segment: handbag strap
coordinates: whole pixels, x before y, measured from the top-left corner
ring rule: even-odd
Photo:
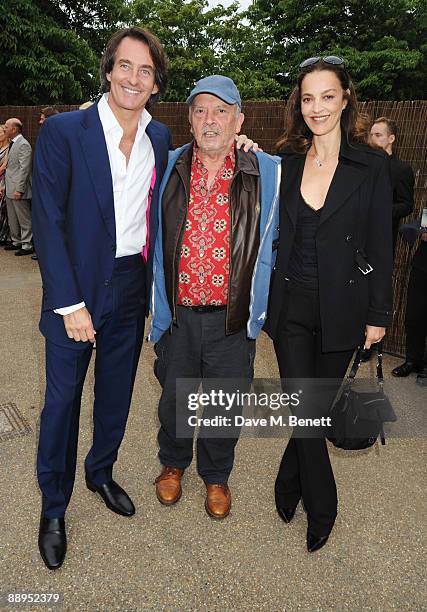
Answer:
[[[382,340],[376,344],[377,348],[377,355],[376,376],[379,384],[382,390],[384,380],[383,376],[382,361],[383,356],[382,353],[382,347],[383,345]],[[362,352],[364,347],[361,344],[356,351],[355,356],[348,378],[352,382],[356,375],[362,362]]]
[[[382,366],[382,359],[383,357],[382,352],[382,347],[383,345],[382,340],[377,344],[377,361],[376,372],[377,378],[381,388],[382,390],[384,380]]]
[[[353,381],[356,375],[361,364],[362,348],[363,347],[359,347],[356,351],[355,356],[348,378],[351,382]]]

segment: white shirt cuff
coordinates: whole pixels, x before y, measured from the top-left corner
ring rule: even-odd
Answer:
[[[54,312],[62,316],[70,314],[84,307],[85,307],[85,302],[83,302],[67,307],[63,307],[58,309],[54,309]]]

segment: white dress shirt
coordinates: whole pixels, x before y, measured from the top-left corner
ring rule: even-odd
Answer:
[[[152,117],[145,108],[142,112],[139,120],[137,132],[128,163],[126,166],[126,157],[118,147],[123,135],[123,131],[112,110],[108,104],[108,92],[102,96],[98,104],[98,110],[107,146],[113,187],[116,236],[116,258],[140,253],[145,245],[147,233],[146,219],[149,191],[155,163],[153,148],[145,130]],[[69,314],[85,306],[84,302],[70,306],[53,310],[58,314],[63,315]]]

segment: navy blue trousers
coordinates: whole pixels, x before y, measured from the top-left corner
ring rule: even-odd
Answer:
[[[98,486],[112,479],[112,471],[125,430],[130,406],[134,382],[143,339],[145,314],[145,268],[140,254],[116,259],[113,275],[107,293],[101,321],[96,330],[95,395],[93,414],[93,444],[84,462],[87,478]],[[46,518],[64,517],[72,492],[75,478],[81,398],[85,378],[93,351],[92,345],[88,342],[77,343],[82,347],[65,348],[46,340],[46,384],[45,403],[41,416],[37,466],[38,480],[42,495],[42,512]]]

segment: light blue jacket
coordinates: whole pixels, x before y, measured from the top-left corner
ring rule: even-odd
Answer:
[[[254,267],[252,278],[249,311],[249,318],[247,322],[247,337],[254,340],[261,330],[266,318],[266,314],[271,273],[276,257],[276,250],[273,251],[273,242],[278,239],[279,227],[279,196],[281,172],[281,159],[276,156],[271,156],[265,153],[257,152],[256,156],[258,160],[260,175],[260,229],[260,241],[258,254]],[[152,316],[152,321],[148,339],[152,342],[157,342],[172,323],[172,316],[167,297],[163,265],[162,234],[162,202],[163,194],[171,173],[177,160],[190,145],[187,144],[169,153],[169,160],[160,189],[159,205],[159,225],[154,254],[150,309]]]

